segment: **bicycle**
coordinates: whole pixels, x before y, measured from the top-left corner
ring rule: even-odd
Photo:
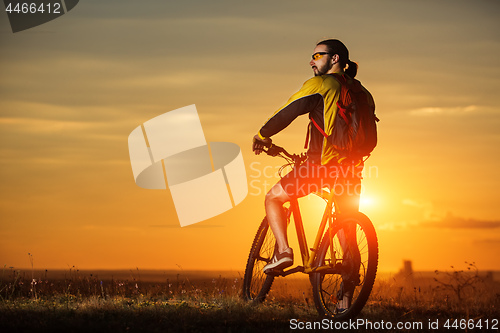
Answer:
[[[277,248],[274,236],[265,217],[261,223],[252,244],[245,271],[243,285],[243,298],[258,304],[264,301],[276,276],[284,277],[299,272],[308,274],[313,290],[314,303],[319,314],[337,320],[344,320],[352,318],[359,314],[367,301],[374,283],[378,264],[378,245],[376,233],[373,225],[367,216],[359,212],[348,214],[342,214],[336,209],[335,192],[323,189],[315,194],[324,199],[327,203],[315,240],[314,245],[309,252],[297,199],[292,199],[288,207],[284,207],[288,224],[293,216],[302,260],[302,265],[282,271],[272,271],[265,274],[262,269],[271,261]],[[306,155],[289,154],[284,148],[272,144],[265,152],[271,156],[279,156],[288,161],[280,170],[287,166],[294,167],[305,161]],[[328,229],[325,233],[325,228],[328,223]]]

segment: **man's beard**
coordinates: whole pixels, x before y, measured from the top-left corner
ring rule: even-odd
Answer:
[[[313,71],[315,76],[320,76],[325,74],[329,71],[331,67],[328,67],[328,64],[323,64],[325,65],[320,68],[316,67],[318,66],[313,66]],[[315,69],[317,70],[314,70]]]

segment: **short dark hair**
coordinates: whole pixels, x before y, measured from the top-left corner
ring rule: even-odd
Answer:
[[[323,40],[316,45],[325,45],[327,48],[329,53],[333,55],[337,54],[339,57],[339,63],[342,68],[345,72],[348,75],[353,79],[357,74],[358,67],[357,63],[353,62],[349,59],[349,52],[347,48],[340,40],[334,39],[329,39],[327,40]]]

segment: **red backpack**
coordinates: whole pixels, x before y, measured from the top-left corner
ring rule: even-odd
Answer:
[[[333,74],[337,80],[341,83],[341,95],[337,104],[338,109],[334,120],[333,133],[327,137],[327,142],[334,147],[339,154],[339,162],[356,162],[367,159],[377,144],[377,127],[376,123],[380,120],[375,116],[375,105],[372,95],[361,85],[360,81],[351,78],[344,74]]]

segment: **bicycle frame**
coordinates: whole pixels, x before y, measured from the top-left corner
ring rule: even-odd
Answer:
[[[335,199],[335,186],[329,191],[322,190],[319,192],[312,192],[326,200],[327,204],[324,211],[322,218],[315,240],[313,247],[309,253],[302,218],[297,198],[291,199],[289,208],[287,212],[287,220],[289,221],[293,215],[294,222],[301,254],[303,266],[297,266],[286,271],[277,272],[273,273],[278,276],[286,276],[294,273],[301,272],[308,274],[312,273],[321,272],[332,274],[338,274],[342,273],[342,264],[334,263],[333,264],[314,267],[314,263],[327,222],[329,225],[329,231],[333,230],[333,217],[332,210],[335,206],[335,214],[339,214],[338,204]],[[272,144],[267,150],[263,150],[270,156],[275,156],[288,157],[289,161],[293,161],[293,166],[302,161],[304,156],[298,155],[292,155],[287,152],[281,147]],[[342,246],[344,252],[349,252],[350,244],[346,236],[345,248]],[[331,252],[334,253],[331,241]],[[330,235],[332,239],[334,235]]]
[[[335,268],[335,266],[327,265],[316,267],[313,266],[317,251],[319,247],[327,223],[329,223],[330,231],[333,225],[332,209],[335,205],[335,196],[333,190],[331,193],[324,191],[321,192],[316,194],[325,199],[327,199],[327,203],[313,246],[309,251],[303,226],[303,222],[299,207],[298,200],[294,199],[291,200],[287,218],[290,219],[293,214],[293,218],[302,259],[303,266],[298,266],[288,270],[279,275],[284,276],[298,272],[302,272],[307,274],[317,272],[329,271],[329,273],[340,273],[340,270]]]
[[[312,193],[324,199],[326,203],[312,248],[308,249],[298,198],[292,199],[283,209],[288,224],[293,217],[302,261],[300,265],[284,270],[264,269],[277,256],[278,246],[267,217],[262,220],[253,241],[248,258],[243,283],[243,295],[245,299],[258,303],[263,302],[270,291],[275,277],[299,273],[308,274],[311,283],[314,302],[319,314],[340,320],[352,319],[360,312],[368,299],[375,280],[378,258],[378,243],[375,230],[370,220],[355,207],[356,202],[350,200],[351,196],[339,191],[348,182],[348,178],[329,179],[330,190],[324,188]],[[261,150],[272,156],[280,156],[288,162],[280,168],[278,174],[282,177],[282,171],[288,167],[295,168],[308,159],[306,154],[290,154],[283,148],[269,143],[263,147],[258,146],[254,150]],[[339,202],[341,207],[339,212]]]

